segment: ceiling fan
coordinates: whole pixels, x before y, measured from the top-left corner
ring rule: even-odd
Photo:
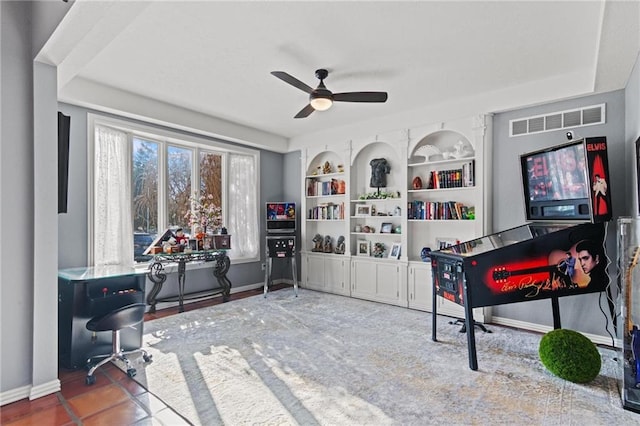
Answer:
[[[329,109],[334,102],[386,102],[388,96],[386,92],[355,92],[333,93],[326,88],[323,81],[328,75],[327,69],[319,69],[315,71],[315,75],[320,81],[318,87],[314,89],[287,73],[282,71],[274,71],[270,73],[285,82],[309,94],[309,104],[296,114],[294,118],[304,118],[308,116],[315,110],[322,111]]]

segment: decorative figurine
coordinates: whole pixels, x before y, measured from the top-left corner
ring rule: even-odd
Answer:
[[[415,190],[423,189],[421,188],[423,187],[421,178],[418,176],[416,176],[412,181],[412,188]]]
[[[188,243],[188,239],[187,235],[186,237],[182,228],[177,228],[175,234],[175,236],[176,244],[181,245],[185,245]]]
[[[331,236],[327,235],[324,239],[324,245],[323,249],[324,253],[329,253],[333,252],[332,240]]]
[[[345,240],[344,236],[340,236],[337,241],[335,249],[335,253],[338,254],[344,254],[345,250]]]
[[[430,262],[430,255],[431,251],[430,247],[423,247],[420,253],[420,256],[423,262]]]
[[[322,247],[323,242],[323,238],[320,234],[316,234],[312,240],[314,243],[314,247],[312,250],[312,252],[322,252],[323,250],[323,245]]]
[[[337,167],[337,171],[338,173],[342,173],[344,172],[344,168],[343,164],[338,164]]]
[[[370,187],[377,188],[378,192],[380,187],[386,187],[386,175],[389,174],[391,169],[390,166],[385,158],[377,158],[370,161],[372,172],[370,182]]]
[[[326,161],[323,166],[322,170],[323,174],[328,174],[332,173],[332,171],[330,163],[327,161]]]
[[[385,247],[383,243],[377,242],[374,244],[373,251],[373,256],[377,258],[382,258],[384,255]]]

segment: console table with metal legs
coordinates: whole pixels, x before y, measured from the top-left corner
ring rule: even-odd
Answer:
[[[223,302],[229,301],[232,284],[226,275],[230,267],[230,260],[225,250],[210,250],[208,251],[200,251],[156,254],[150,263],[147,277],[155,284],[147,297],[147,302],[150,306],[149,313],[155,313],[157,302],[179,302],[179,312],[184,312],[184,301],[209,297],[221,294]],[[185,292],[186,270],[186,264],[196,262],[210,262],[217,284],[215,288],[192,292]],[[167,277],[165,270],[166,264],[177,264],[178,282],[178,295],[159,298],[157,297],[160,292]]]

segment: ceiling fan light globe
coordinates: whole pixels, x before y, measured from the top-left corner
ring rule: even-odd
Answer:
[[[310,103],[313,108],[318,111],[324,111],[328,109],[332,106],[332,100],[328,98],[318,97],[310,99]]]

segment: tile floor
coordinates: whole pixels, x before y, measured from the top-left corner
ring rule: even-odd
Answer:
[[[95,371],[96,383],[90,386],[85,385],[86,370],[69,371],[61,369],[58,376],[61,383],[61,391],[32,401],[25,399],[0,407],[0,425],[12,426],[29,425],[47,426],[70,425],[92,426],[97,425],[186,425],[190,424],[162,401],[130,378],[116,366],[109,364]],[[212,299],[186,304],[185,311],[191,310],[222,303],[220,297]],[[177,308],[159,310],[154,314],[145,314],[145,322],[161,317],[178,314]],[[231,301],[262,293],[260,289],[231,294]],[[276,285],[270,290],[276,290],[286,286]]]

